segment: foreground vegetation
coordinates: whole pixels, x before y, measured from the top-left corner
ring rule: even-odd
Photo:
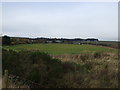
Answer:
[[[31,45],[15,45],[17,46],[4,47],[2,54],[3,56],[3,72],[6,68],[8,70],[10,74],[18,76],[23,77],[36,83],[39,83],[41,86],[51,88],[51,87],[58,88],[85,88],[117,88],[118,86],[118,58],[115,52],[117,51],[113,49],[103,48],[95,46],[90,46],[86,45],[84,46],[80,45],[78,49],[78,45],[67,45],[69,44],[64,45],[60,44],[61,45],[54,44],[56,45],[50,44],[50,46],[46,44],[45,45],[41,44],[33,44],[33,46]],[[55,55],[54,58],[51,57],[47,54],[40,51],[45,51],[43,50],[47,50],[47,52],[54,54],[56,53],[59,54],[67,53],[72,54],[74,53],[74,55],[66,56],[70,58],[69,59],[68,61],[64,57],[59,55]],[[88,50],[93,51],[93,53],[88,53],[84,52],[84,50]],[[66,60],[60,60],[57,58],[65,59]],[[40,50],[36,51],[38,50],[32,50],[36,48]],[[94,49],[95,50],[99,52],[94,52]],[[101,50],[103,51],[105,52],[101,52]]]

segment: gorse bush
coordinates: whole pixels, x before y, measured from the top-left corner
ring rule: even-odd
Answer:
[[[38,51],[21,51],[17,52],[12,50],[8,50],[2,49],[2,64],[3,72],[6,68],[9,72],[9,74],[10,74],[22,77],[32,81],[41,85],[45,87],[52,88],[58,88],[56,87],[63,88],[75,88],[98,87],[117,87],[117,78],[116,80],[117,74],[117,70],[116,72],[117,66],[117,61],[116,63],[114,59],[114,63],[110,63],[110,66],[108,62],[102,61],[101,57],[102,58],[104,54],[100,52],[101,53],[97,52],[93,54],[83,53],[80,55],[80,59],[84,62],[80,64],[78,64],[74,62],[65,61],[65,62],[60,61],[62,60],[52,58],[46,53]],[[89,60],[92,59],[94,60]],[[98,59],[100,60],[95,60]],[[91,56],[92,55],[94,56]]]
[[[6,68],[8,70],[10,74],[17,75],[22,77],[27,78],[27,79],[37,83],[39,83],[45,86],[46,87],[55,87],[59,86],[59,83],[63,82],[61,81],[62,79],[60,78],[63,78],[65,73],[69,73],[71,72],[73,73],[77,71],[75,70],[81,70],[78,68],[80,68],[77,64],[70,62],[72,63],[68,62],[64,62],[64,63],[57,59],[53,59],[47,54],[43,52],[35,51],[22,51],[18,52],[10,50],[4,50],[3,48],[3,72]]]

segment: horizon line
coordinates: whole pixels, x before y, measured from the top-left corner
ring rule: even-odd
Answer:
[[[93,37],[89,37],[85,38],[77,37],[72,38],[66,37],[52,37],[40,36],[42,37],[38,36],[34,37],[26,36],[16,36],[8,35],[4,34],[3,36],[2,34],[2,38],[4,36],[12,37],[25,38],[50,38],[63,39],[98,39],[100,41],[120,41],[120,40],[109,40],[101,39]]]

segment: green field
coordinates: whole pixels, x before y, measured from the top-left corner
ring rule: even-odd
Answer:
[[[8,49],[17,50],[15,51],[26,50],[37,50],[51,54],[55,55],[66,54],[79,54],[83,52],[89,52],[87,53],[98,52],[117,52],[117,49],[107,48],[108,47],[103,47],[92,45],[82,45],[68,44],[19,44],[21,45],[7,46],[3,46],[3,48]]]

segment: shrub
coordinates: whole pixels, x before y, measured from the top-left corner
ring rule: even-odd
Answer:
[[[17,76],[19,76],[40,84],[45,87],[62,87],[71,88],[71,87],[75,88],[79,88],[84,87],[82,88],[89,87],[112,87],[117,87],[117,83],[116,85],[117,79],[117,72],[115,66],[111,67],[115,69],[109,69],[111,65],[108,64],[110,63],[106,63],[104,64],[101,59],[95,60],[93,59],[96,58],[102,58],[103,55],[105,55],[101,52],[97,52],[93,54],[91,62],[87,60],[91,59],[91,54],[85,53],[86,54],[82,53],[80,56],[80,58],[84,63],[77,64],[72,62],[61,62],[61,61],[57,59],[53,59],[47,54],[43,52],[37,51],[21,51],[17,52],[12,50],[7,50],[3,49],[2,52],[2,56],[3,62],[2,67],[3,65],[3,71],[6,69],[10,72],[8,73]],[[97,60],[101,60],[100,62]],[[114,62],[113,65],[115,65]]]
[[[63,64],[64,72],[67,73],[73,71],[75,71],[75,67],[73,63],[69,62],[64,62]]]

